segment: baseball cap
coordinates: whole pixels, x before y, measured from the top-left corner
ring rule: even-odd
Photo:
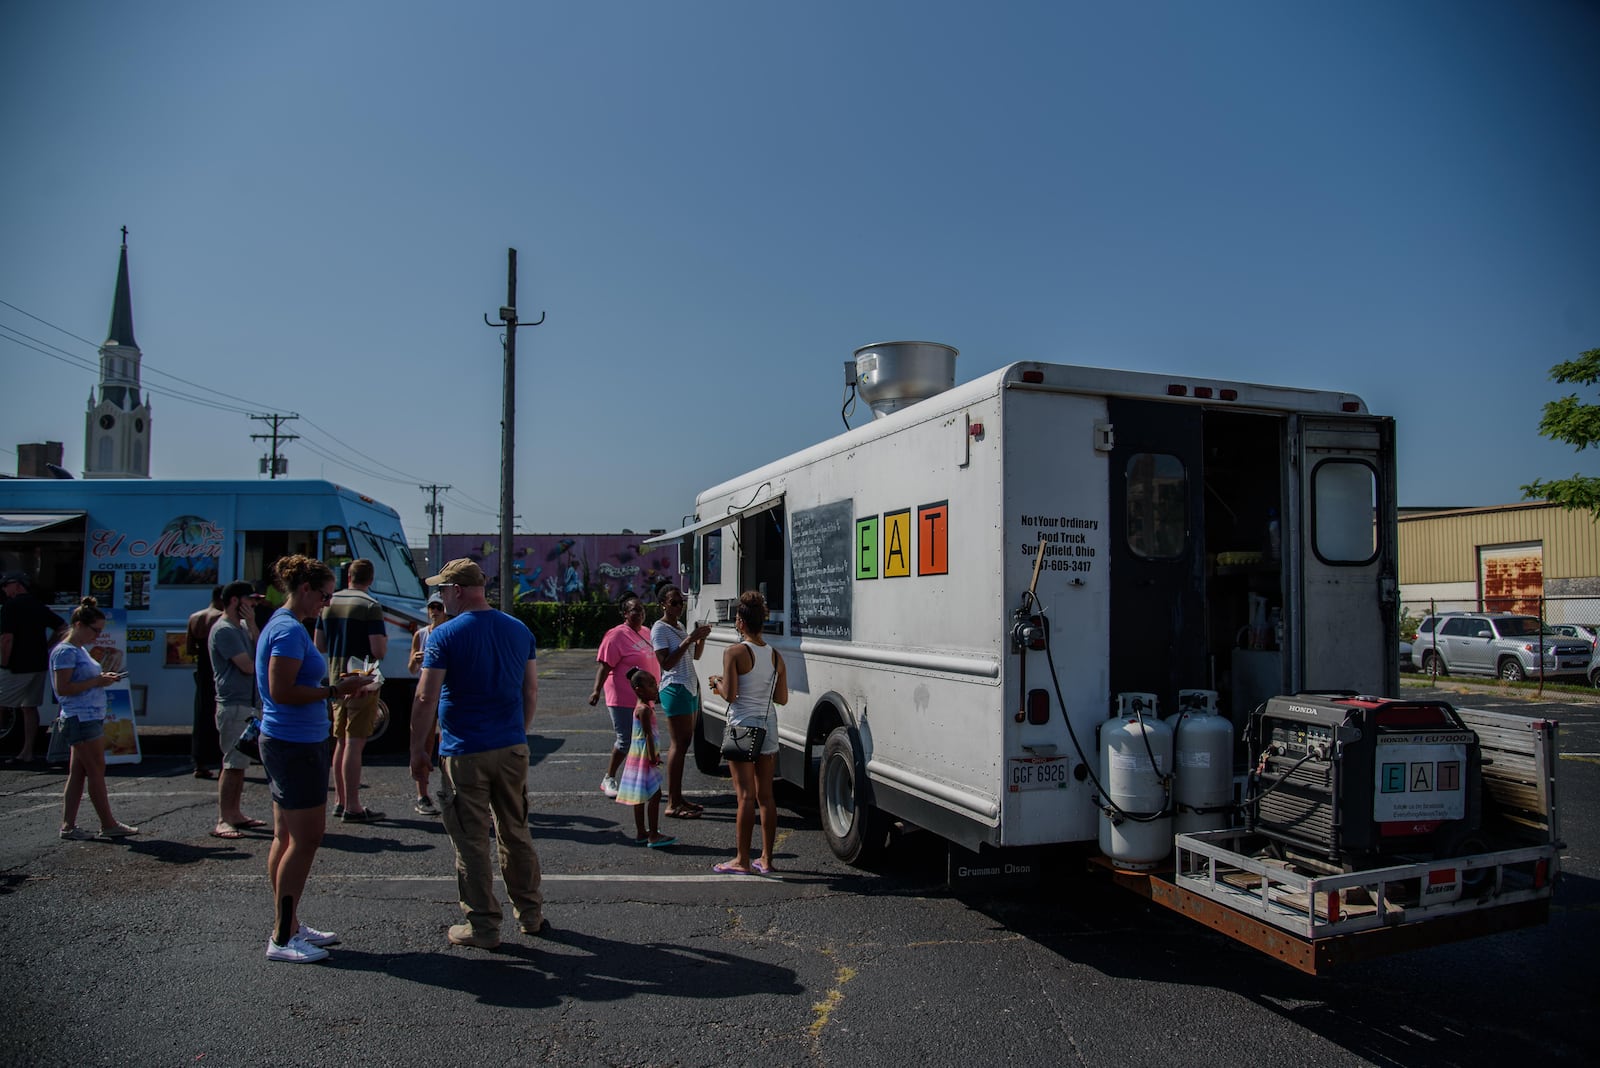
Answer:
[[[442,608],[444,604],[443,599],[441,594],[436,591],[427,598],[427,605],[439,604]]]
[[[443,584],[474,587],[486,586],[485,576],[477,563],[467,558],[460,558],[449,562],[442,568],[440,573],[425,580],[427,586],[437,586]]]
[[[18,571],[6,572],[0,579],[0,585],[10,584],[14,582],[27,587],[31,585],[29,577],[26,572]]]

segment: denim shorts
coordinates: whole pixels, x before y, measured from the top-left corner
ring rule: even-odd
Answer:
[[[302,810],[326,806],[331,752],[329,740],[313,743],[293,742],[273,739],[264,734],[259,739],[261,761],[268,776],[271,796],[277,807],[286,810]]]
[[[68,716],[64,720],[64,743],[69,746],[103,737],[104,733],[104,720],[91,720]]]
[[[625,752],[630,748],[635,706],[616,706],[607,704],[615,736],[614,741],[614,749]]]
[[[697,696],[682,684],[672,683],[660,690],[661,708],[667,718],[694,714],[700,708]]]

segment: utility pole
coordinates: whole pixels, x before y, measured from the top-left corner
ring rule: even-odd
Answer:
[[[283,423],[300,418],[296,412],[291,414],[249,415],[250,420],[266,422],[271,424],[273,431],[269,434],[250,434],[251,440],[271,440],[270,465],[267,457],[262,458],[262,472],[269,472],[269,477],[275,480],[279,474],[287,474],[287,459],[279,456],[279,443],[298,439],[298,435],[280,433],[279,428]]]
[[[539,326],[545,319],[543,312],[536,322],[518,323],[516,307],[517,293],[517,249],[508,247],[508,279],[506,304],[498,310],[502,323],[493,323],[484,315],[486,326],[504,326],[504,363],[500,521],[499,604],[500,610],[509,612],[514,602],[515,585],[511,562],[514,515],[514,493],[515,339],[519,326]]]
[[[443,508],[438,502],[438,496],[440,492],[449,490],[453,487],[449,485],[442,486],[434,484],[418,486],[420,490],[431,495],[431,503],[426,505],[424,510],[430,519],[430,536],[435,535],[441,532]]]

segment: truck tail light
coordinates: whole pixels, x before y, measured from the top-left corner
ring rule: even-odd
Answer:
[[[1327,892],[1326,909],[1326,919],[1330,924],[1339,922],[1341,911],[1341,899],[1339,890],[1335,890]]]
[[[1027,721],[1033,725],[1042,725],[1048,722],[1050,714],[1050,701],[1048,691],[1044,689],[1033,689],[1028,692],[1027,701]]]
[[[1533,884],[1535,889],[1543,889],[1547,884],[1549,876],[1549,867],[1547,859],[1542,859],[1535,862]]]

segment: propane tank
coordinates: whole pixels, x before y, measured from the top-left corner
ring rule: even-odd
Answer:
[[[1210,808],[1228,805],[1233,799],[1232,767],[1233,753],[1233,728],[1231,722],[1219,714],[1215,690],[1179,690],[1180,713],[1174,727],[1175,781],[1173,792],[1176,813],[1174,834],[1224,829],[1230,825],[1226,810],[1202,814],[1185,810],[1189,808]]]
[[[1170,854],[1173,844],[1172,820],[1168,813],[1153,819],[1130,819],[1128,814],[1144,817],[1167,812],[1169,798],[1163,775],[1170,775],[1173,765],[1173,737],[1171,727],[1158,719],[1156,696],[1143,693],[1122,693],[1117,696],[1118,714],[1101,726],[1099,752],[1100,782],[1106,797],[1117,809],[1102,810],[1099,835],[1100,850],[1120,867],[1139,869],[1155,867]]]

